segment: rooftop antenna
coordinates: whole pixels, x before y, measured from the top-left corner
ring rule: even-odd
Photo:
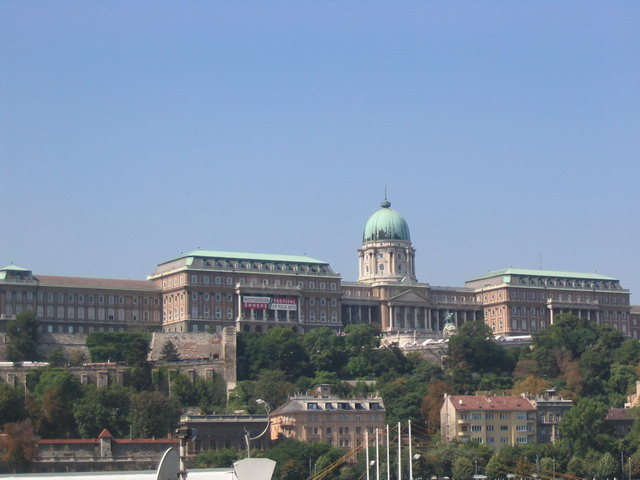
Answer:
[[[540,249],[539,256],[539,270],[542,270],[542,253]]]

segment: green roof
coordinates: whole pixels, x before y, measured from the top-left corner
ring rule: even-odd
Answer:
[[[185,258],[196,257],[217,258],[233,260],[250,260],[266,262],[301,263],[323,265],[328,265],[328,262],[323,261],[306,256],[267,254],[250,253],[217,251],[203,250],[195,250],[183,254],[173,259],[167,261],[162,264]]]
[[[411,241],[409,229],[408,225],[404,218],[396,211],[390,208],[391,203],[386,200],[381,203],[382,208],[375,212],[368,220],[363,233],[363,242],[382,240],[394,240]]]
[[[550,277],[563,278],[597,280],[618,281],[618,279],[611,277],[602,275],[595,273],[587,273],[569,272],[529,269],[508,268],[500,270],[492,271],[480,276],[479,276],[467,281],[469,282],[504,275],[536,276],[537,277]]]
[[[25,268],[19,267],[15,265],[10,265],[0,269],[0,271],[9,271],[26,272],[30,272],[30,270]]]

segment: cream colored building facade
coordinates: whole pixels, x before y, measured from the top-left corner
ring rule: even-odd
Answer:
[[[478,396],[446,395],[441,411],[441,433],[443,442],[450,442],[454,440],[465,441],[472,441],[484,444],[493,450],[497,450],[503,447],[537,442],[536,415],[536,408],[530,401],[521,396]]]
[[[424,337],[441,337],[447,318],[456,328],[471,320],[483,320],[499,335],[523,335],[535,333],[549,326],[559,314],[569,312],[601,324],[611,325],[627,336],[640,339],[640,308],[630,305],[630,294],[616,278],[595,274],[510,268],[496,271],[473,278],[460,287],[436,286],[419,281],[415,266],[416,255],[406,220],[385,200],[366,222],[361,247],[357,252],[357,281],[343,281],[328,262],[305,256],[195,250],[161,263],[146,280],[126,280],[36,275],[30,270],[11,265],[0,269],[0,332],[5,330],[7,321],[25,309],[33,309],[41,321],[43,332],[60,333],[87,333],[93,331],[123,331],[131,328],[175,332],[221,332],[225,327],[234,326],[238,332],[262,332],[274,327],[288,327],[300,334],[323,325],[339,331],[349,324],[368,323],[378,326],[385,333],[413,332]]]
[[[375,437],[376,428],[382,434],[385,424],[385,408],[381,397],[343,399],[332,395],[328,385],[321,385],[314,396],[294,396],[271,414],[271,426],[270,431],[272,442],[290,438],[305,442],[325,442],[341,448],[356,448],[364,445],[367,434],[371,442]]]

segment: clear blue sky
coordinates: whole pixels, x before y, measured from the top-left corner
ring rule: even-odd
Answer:
[[[327,261],[349,281],[357,278],[357,252],[366,220],[378,207],[387,185],[389,201],[408,221],[417,255],[418,279],[436,285],[462,286],[465,280],[494,269],[512,267],[547,269],[602,273],[618,278],[640,304],[640,259],[638,255],[640,190],[640,2],[386,1],[22,1],[0,0],[0,264],[16,264],[40,273],[144,279],[158,263],[195,248],[250,252],[304,254]]]

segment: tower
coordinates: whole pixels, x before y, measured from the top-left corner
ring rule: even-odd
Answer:
[[[408,225],[404,218],[395,210],[391,209],[391,203],[385,199],[381,204],[381,208],[368,219],[363,234],[362,248],[358,250],[359,258],[359,282],[373,285],[399,282],[408,283],[416,282],[415,267],[415,251],[411,244],[410,234]]]

